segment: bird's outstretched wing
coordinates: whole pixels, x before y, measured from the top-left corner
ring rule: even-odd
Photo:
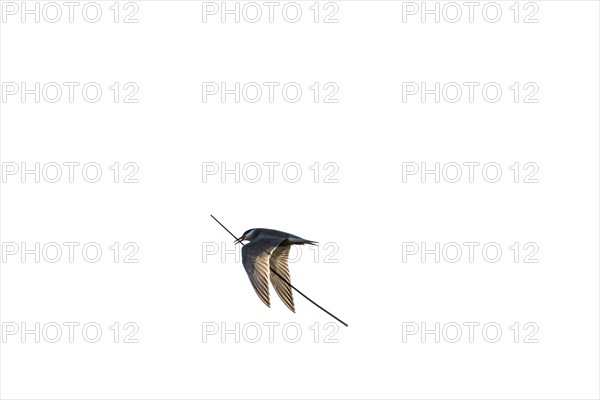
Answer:
[[[242,247],[242,262],[254,289],[261,300],[270,308],[269,287],[269,260],[273,252],[284,239],[273,237],[265,237],[253,241],[247,244]]]
[[[276,292],[285,305],[293,312],[295,311],[292,289],[289,284],[291,281],[288,264],[289,253],[291,246],[289,245],[279,245],[272,253],[269,261],[271,269],[278,273],[276,274],[271,271],[270,275],[270,279],[274,287]]]

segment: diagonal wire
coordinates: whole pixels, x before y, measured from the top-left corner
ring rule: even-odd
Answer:
[[[313,304],[345,326],[348,327],[348,325],[343,321],[322,307],[307,296],[294,286],[277,272],[274,269],[270,268],[271,272],[275,273],[281,279],[288,285],[298,293]],[[237,240],[237,237],[230,231],[217,219],[211,214],[210,216],[222,227],[235,239]]]

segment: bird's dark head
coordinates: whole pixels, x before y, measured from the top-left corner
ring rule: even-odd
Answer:
[[[251,241],[255,239],[258,233],[256,228],[252,228],[254,229],[250,229],[244,232],[240,238],[236,239],[235,243],[242,243],[242,241],[246,240]]]

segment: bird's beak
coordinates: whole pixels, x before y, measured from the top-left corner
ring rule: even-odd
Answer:
[[[241,237],[235,240],[234,243],[235,244],[239,243],[242,244],[242,241],[245,240],[246,237],[245,236],[241,236]]]

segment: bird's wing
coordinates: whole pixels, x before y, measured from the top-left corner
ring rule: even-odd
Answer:
[[[259,297],[266,305],[270,307],[269,290],[269,260],[271,254],[284,239],[280,238],[267,238],[269,237],[255,240],[247,244],[242,247],[242,262],[254,289]]]
[[[270,279],[274,287],[276,292],[285,305],[293,312],[295,312],[294,300],[293,299],[292,289],[290,285],[291,281],[288,264],[288,259],[291,246],[289,245],[280,245],[273,251],[269,261],[271,269],[275,271],[277,274],[272,272],[270,275]]]

